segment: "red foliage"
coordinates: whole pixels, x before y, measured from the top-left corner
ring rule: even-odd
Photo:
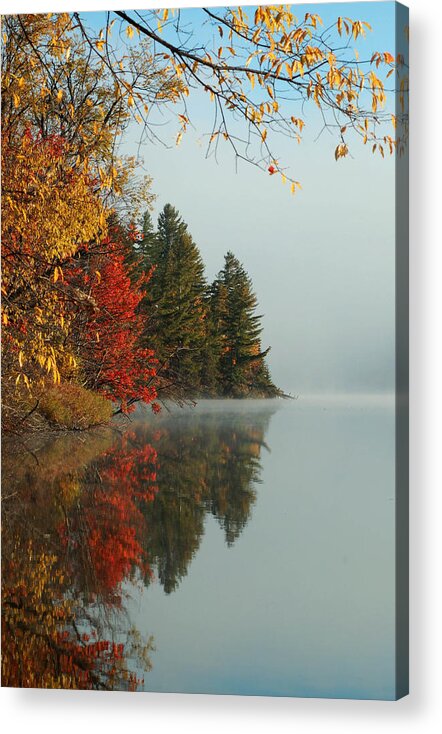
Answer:
[[[150,403],[156,398],[156,389],[151,385],[156,373],[156,363],[153,350],[143,349],[138,346],[139,336],[143,328],[143,316],[137,313],[137,307],[144,295],[142,288],[146,280],[141,278],[133,285],[124,264],[124,257],[113,243],[109,241],[103,243],[107,248],[109,253],[100,265],[100,277],[96,276],[92,282],[91,294],[99,307],[88,324],[87,337],[94,354],[94,359],[100,367],[97,387],[110,398],[119,400],[124,408],[130,400],[141,400],[146,403]]]
[[[122,231],[115,227],[110,236],[84,258],[85,262],[71,269],[69,279],[86,292],[93,307],[89,308],[89,315],[83,329],[80,353],[88,380],[88,386],[99,391],[107,397],[119,403],[123,412],[132,412],[135,402],[140,401],[150,404],[156,397],[155,380],[157,364],[153,351],[139,346],[139,338],[144,328],[145,316],[138,312],[138,306],[143,298],[150,275],[138,277],[135,281],[131,280],[125,261],[124,246],[118,241]],[[131,229],[127,237],[136,236]],[[154,403],[153,410],[157,413],[158,407]]]
[[[86,558],[90,568],[79,571],[91,577],[95,594],[118,596],[121,583],[130,576],[133,569],[138,568],[144,574],[151,574],[146,552],[141,543],[147,532],[145,517],[140,509],[141,503],[152,501],[157,491],[156,480],[157,453],[151,445],[147,444],[140,447],[128,447],[125,443],[119,450],[113,449],[103,456],[104,465],[99,467],[100,483],[85,492],[74,516],[70,518],[69,533],[65,524],[59,528],[61,539],[65,547],[69,539],[74,548],[87,548]]]
[[[56,634],[53,644],[56,648],[58,668],[65,678],[65,687],[73,687],[85,690],[97,688],[100,682],[104,688],[111,687],[114,679],[118,680],[120,669],[124,667],[124,644],[113,642],[109,640],[99,640],[92,642],[87,641],[91,638],[85,633],[80,640],[67,630],[65,630]],[[122,677],[127,681],[127,687],[129,691],[135,691],[144,681],[133,672],[127,670]]]

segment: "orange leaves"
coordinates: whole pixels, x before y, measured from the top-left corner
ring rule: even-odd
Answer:
[[[299,60],[297,60],[293,61],[291,72],[292,70],[292,76],[295,77],[297,73],[298,74],[302,77],[304,76],[304,64]]]
[[[293,116],[290,118],[293,125],[294,125],[302,132],[304,125],[305,127],[305,122],[301,118],[297,118]]]
[[[394,57],[391,53],[387,52],[379,53],[381,52],[374,52],[370,60],[370,63],[375,63],[377,69],[382,62],[389,65],[394,65],[396,62]]]
[[[260,5],[251,12],[240,7],[209,14],[210,19],[204,18],[212,26],[211,43],[195,48],[183,38],[179,45],[173,32],[167,35],[169,10],[146,10],[146,28],[156,36],[152,57],[146,56],[146,46],[131,44],[131,62],[122,54],[116,53],[115,97],[120,101],[122,114],[131,115],[141,124],[147,123],[140,110],[169,101],[175,103],[181,101],[199,86],[206,91],[217,110],[217,128],[211,131],[210,136],[216,133],[233,142],[227,113],[234,115],[270,147],[272,131],[280,129],[299,142],[299,131],[287,124],[291,113],[290,102],[301,105],[307,100],[314,102],[324,115],[325,125],[334,126],[333,114],[338,111],[339,125],[344,121],[342,115],[353,114],[357,120],[367,105],[358,103],[366,82],[363,63],[353,56],[349,43],[365,36],[372,26],[365,21],[339,16],[323,38],[322,20],[318,14],[306,12],[299,21],[289,5]],[[140,30],[134,15],[119,11],[126,37],[135,41]],[[47,113],[55,93],[42,73],[40,83],[35,87],[42,90],[41,108]],[[378,84],[371,97],[371,113],[374,117],[386,101],[385,91]],[[83,52],[89,50],[88,39],[100,55],[104,52],[108,39],[102,31],[97,37],[82,40]],[[392,74],[396,62],[390,52],[374,54],[372,64],[386,64]],[[63,45],[63,63],[72,47],[71,64],[79,52],[68,35],[59,34]],[[70,109],[71,102],[66,93],[58,103],[73,122],[78,111]],[[248,160],[253,160],[253,153],[245,142],[250,136],[239,134],[243,147],[241,155]],[[95,100],[88,95],[83,107],[89,107],[86,118],[95,114]],[[22,92],[16,85],[13,90],[12,104],[22,105]],[[92,125],[84,127],[99,137],[101,120],[94,118]],[[175,143],[179,146],[186,124],[176,134]],[[156,23],[163,28],[164,37],[155,34]],[[188,20],[190,25],[198,24],[198,13]],[[148,85],[144,87],[134,80],[146,78]],[[51,43],[59,36],[52,31],[48,33]],[[105,145],[109,151],[110,140],[106,139]],[[346,36],[346,44],[339,39]]]
[[[317,29],[318,25],[323,25],[323,22],[321,17],[317,14],[305,13],[304,23],[307,24],[311,25],[314,29]]]
[[[368,75],[371,90],[372,102],[372,112],[375,114],[379,106],[382,107],[385,103],[386,99],[386,95],[384,89],[384,85],[382,81],[377,77],[375,73],[371,70]]]
[[[339,160],[339,159],[347,156],[349,151],[348,148],[347,144],[343,143],[341,143],[336,147],[335,152],[335,160]]]
[[[339,35],[341,36],[344,29],[347,36],[352,36],[355,41],[360,35],[365,37],[367,29],[369,31],[373,30],[372,29],[371,25],[365,21],[353,20],[349,18],[338,17],[336,24]]]
[[[298,181],[289,180],[286,175],[284,172],[279,170],[277,166],[277,161],[273,161],[268,167],[267,170],[269,175],[272,176],[279,173],[283,184],[286,184],[288,180],[290,181],[290,191],[293,196],[299,188],[299,191],[302,187]]]
[[[309,45],[305,47],[304,53],[301,56],[301,61],[304,66],[310,67],[316,64],[321,61],[324,57],[324,52],[318,47],[313,47]]]

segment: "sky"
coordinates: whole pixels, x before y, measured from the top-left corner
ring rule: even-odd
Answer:
[[[213,111],[202,93],[191,101],[191,118],[196,126],[184,136],[180,146],[175,147],[176,123],[162,124],[161,135],[166,145],[147,143],[139,147],[140,129],[134,124],[127,133],[123,148],[124,152],[141,156],[145,171],[152,176],[155,196],[154,219],[166,202],[178,208],[201,252],[209,281],[222,266],[224,254],[231,249],[240,260],[253,281],[263,319],[262,346],[271,348],[268,360],[275,383],[291,394],[392,392],[394,388],[394,159],[374,157],[363,145],[353,145],[351,157],[335,162],[336,138],[324,132],[318,139],[321,122],[313,107],[290,111],[306,120],[302,144],[279,137],[276,148],[278,157],[303,187],[294,198],[279,179],[242,162],[238,166],[227,144],[217,160],[205,158],[205,142],[201,134],[209,129]],[[340,15],[368,21],[374,30],[358,44],[359,53],[366,58],[376,50],[394,52],[394,2],[361,3],[310,4],[296,7],[298,18],[306,12],[319,12],[326,26]],[[88,15],[91,24],[101,23],[98,13]],[[192,19],[197,10],[190,9],[181,11]]]
[[[224,253],[230,249],[240,259],[253,281],[263,319],[262,346],[272,346],[268,359],[274,379],[281,388],[294,394],[340,392],[385,392],[394,390],[394,159],[375,158],[363,146],[353,146],[353,159],[334,161],[335,139],[325,133],[316,141],[320,126],[317,119],[310,124],[308,111],[302,145],[280,139],[277,152],[304,187],[293,197],[279,181],[247,164],[237,166],[227,146],[217,162],[205,159],[205,146],[201,139],[201,130],[186,134],[179,148],[147,145],[141,150],[147,171],[154,177],[153,189],[157,196],[155,214],[169,201],[180,211],[202,253],[208,278],[212,278],[222,266]],[[367,20],[374,30],[360,46],[368,51],[394,49],[394,3],[352,3],[345,6],[345,16]],[[325,21],[342,13],[342,4],[307,6],[310,12],[318,11]],[[203,125],[211,110],[202,106],[197,111]],[[133,131],[134,145],[138,133]]]

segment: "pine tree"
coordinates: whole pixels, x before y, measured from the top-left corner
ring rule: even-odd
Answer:
[[[125,263],[131,275],[131,280],[136,281],[143,277],[149,275],[152,264],[156,257],[155,248],[157,236],[155,232],[150,212],[146,211],[141,221],[137,225],[132,221],[129,226],[124,226],[119,222],[118,217],[112,213],[108,219],[109,226],[118,226],[122,231],[124,235],[124,239],[123,243],[125,255]]]
[[[260,335],[262,331],[261,320],[263,315],[256,315],[257,299],[252,287],[252,282],[242,265],[232,253],[228,252],[225,258],[225,264],[212,287],[213,301],[211,313],[216,322],[221,344],[220,371],[223,395],[237,397],[257,395],[277,395],[278,391],[271,381],[268,369],[264,359],[270,349],[261,352]]]
[[[146,219],[146,266],[155,268],[151,282],[151,292],[145,305],[148,317],[146,326],[145,341],[157,351],[164,391],[178,398],[192,396],[200,392],[203,366],[203,348],[205,341],[206,285],[203,262],[199,251],[178,211],[167,203],[158,218],[158,230],[155,236]]]
[[[153,268],[148,290],[140,308],[145,316],[145,327],[142,340],[144,347],[154,350],[159,362],[160,395],[180,400],[197,396],[266,397],[280,394],[271,380],[265,357],[269,350],[261,352],[260,335],[262,331],[261,316],[256,314],[257,300],[251,281],[241,264],[231,252],[226,254],[224,266],[211,286],[207,286],[204,274],[204,266],[199,250],[178,211],[167,203],[159,216],[156,233],[149,212],[144,215],[142,226],[142,237],[136,245],[145,272],[150,273]]]
[[[137,245],[138,251],[142,258],[143,266],[147,272],[155,263],[157,258],[158,241],[158,237],[154,227],[153,221],[150,212],[146,211],[143,216],[141,230],[141,238]]]
[[[201,385],[202,383],[202,394],[209,397],[217,396],[222,393],[221,359],[224,341],[225,337],[223,333],[223,319],[225,299],[225,289],[217,280],[207,289],[206,296],[205,340],[203,348],[202,369]]]

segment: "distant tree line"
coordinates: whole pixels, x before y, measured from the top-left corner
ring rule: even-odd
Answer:
[[[256,313],[258,302],[250,279],[239,260],[230,251],[225,255],[224,266],[211,284],[207,282],[204,272],[204,265],[200,252],[179,212],[171,204],[166,204],[159,216],[156,230],[149,212],[144,213],[140,237],[129,246],[128,263],[134,278],[149,277],[149,286],[138,309],[145,315],[144,329],[141,338],[142,345],[154,351],[158,361],[157,374],[157,391],[160,396],[181,399],[189,397],[272,397],[281,394],[272,381],[265,358],[270,348],[262,350],[260,337],[262,316]]]

